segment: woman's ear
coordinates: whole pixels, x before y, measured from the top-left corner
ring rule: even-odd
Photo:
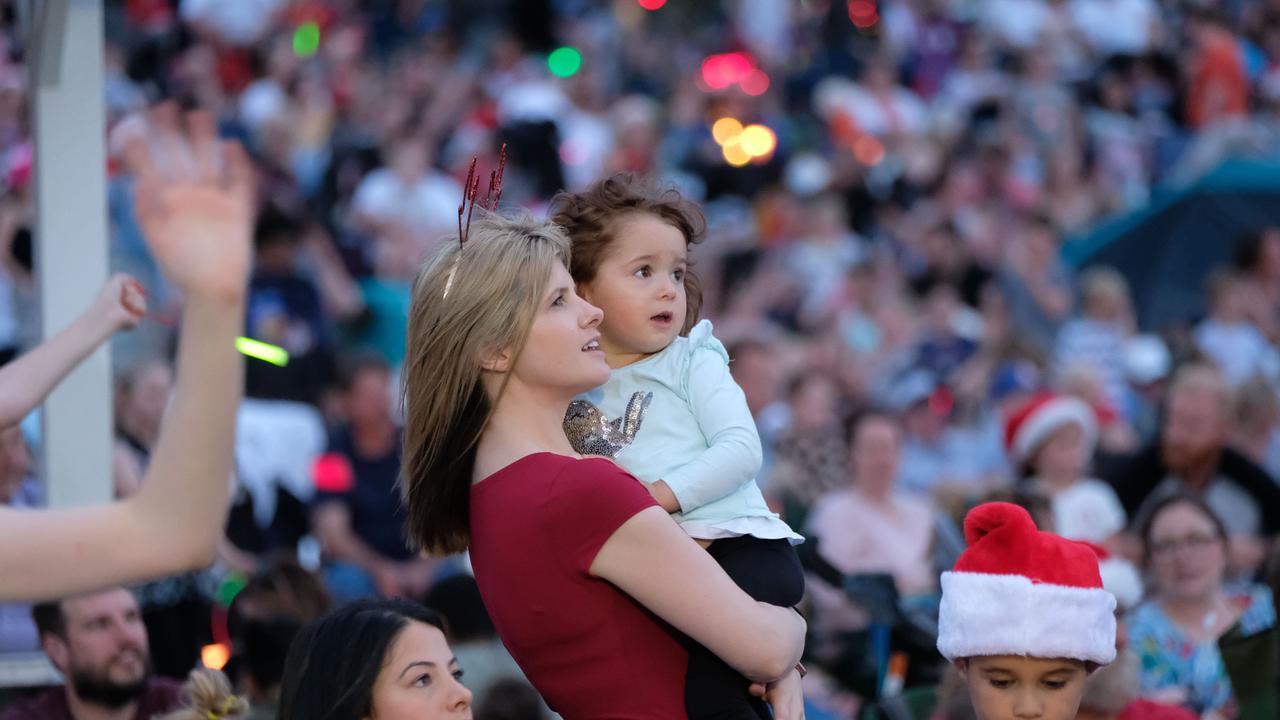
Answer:
[[[507,349],[501,349],[484,353],[481,362],[482,369],[487,372],[498,373],[504,373],[509,371],[511,366],[510,354]]]
[[[952,661],[952,663],[959,673],[962,678],[967,679],[968,664],[966,658],[958,658]]]

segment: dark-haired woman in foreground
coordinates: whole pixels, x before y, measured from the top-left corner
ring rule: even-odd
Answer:
[[[285,666],[279,715],[279,720],[470,720],[472,693],[460,683],[462,673],[445,639],[442,622],[434,613],[419,605],[401,600],[365,600],[351,603],[306,626],[293,642]]]

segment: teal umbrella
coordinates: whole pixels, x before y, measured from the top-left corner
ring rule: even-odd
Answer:
[[[1280,226],[1280,161],[1236,159],[1227,161],[1192,184],[1183,187],[1158,190],[1147,206],[1106,221],[1080,236],[1068,240],[1063,249],[1065,260],[1075,268],[1106,264],[1119,270],[1129,281],[1140,326],[1145,330],[1161,330],[1173,323],[1189,322],[1204,313],[1204,284],[1210,272],[1230,262],[1237,246],[1247,233],[1272,225]]]

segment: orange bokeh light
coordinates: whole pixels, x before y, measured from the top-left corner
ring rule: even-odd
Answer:
[[[854,142],[853,150],[855,158],[864,165],[871,166],[877,165],[884,159],[885,153],[884,145],[876,138],[870,135],[864,135]]]

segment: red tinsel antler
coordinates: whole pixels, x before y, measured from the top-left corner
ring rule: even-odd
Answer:
[[[478,192],[480,179],[476,172],[477,159],[473,157],[463,189],[463,197],[458,209],[459,245],[459,253],[455,256],[453,264],[447,277],[443,297],[447,298],[453,283],[457,268],[461,260],[461,251],[467,239]],[[480,203],[488,212],[496,211],[500,200],[508,146],[504,143],[501,148],[498,168],[490,173],[489,185],[484,200]],[[463,221],[464,215],[466,219],[465,226]]]
[[[477,159],[473,157],[463,189],[463,198],[458,210],[459,234],[459,248],[465,244],[469,230],[479,188],[480,178],[476,173]],[[507,155],[507,144],[501,146],[498,168],[491,172],[486,195],[480,205],[490,212],[496,211],[500,199]],[[465,226],[463,222],[464,214],[466,219]]]

